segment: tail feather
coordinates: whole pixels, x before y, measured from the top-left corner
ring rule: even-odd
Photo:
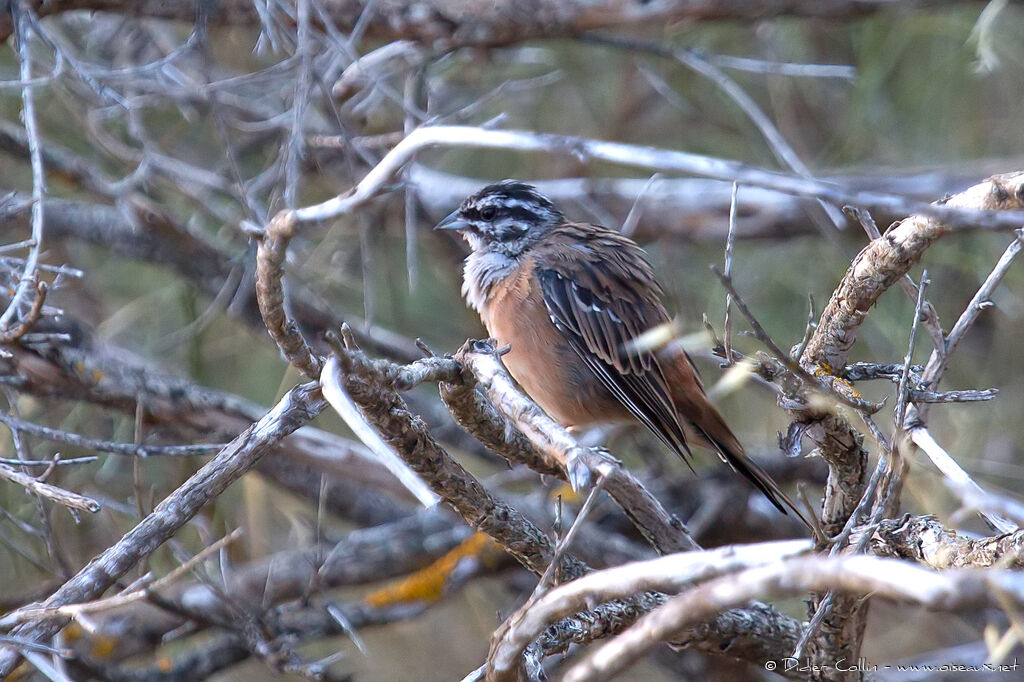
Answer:
[[[695,367],[686,355],[663,362],[677,414],[692,442],[714,449],[732,469],[742,475],[785,515],[791,510],[809,529],[814,527],[797,506],[759,465],[747,457],[743,447],[705,393]]]
[[[813,528],[812,524],[791,498],[782,491],[778,485],[763,468],[747,456],[743,447],[715,408],[709,402],[705,402],[700,411],[699,420],[691,420],[691,425],[705,445],[716,451],[722,459],[735,471],[743,476],[784,514],[788,514],[790,509],[808,528]]]
[[[745,455],[741,446],[738,452],[734,450],[724,448],[719,442],[711,441],[714,447],[733,470],[738,472],[742,475],[784,514],[788,514],[787,506],[809,529],[814,527],[789,496],[784,493],[766,471],[758,464]]]

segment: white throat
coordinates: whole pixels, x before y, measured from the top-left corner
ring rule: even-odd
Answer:
[[[475,250],[465,259],[462,293],[468,304],[480,314],[484,314],[490,291],[499,282],[512,273],[516,266],[516,261],[509,256],[493,251],[479,251]]]

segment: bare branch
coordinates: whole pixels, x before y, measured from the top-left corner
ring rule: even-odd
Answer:
[[[257,253],[257,276],[256,287],[257,297],[266,327],[288,361],[312,379],[317,380],[323,367],[323,360],[311,349],[293,321],[288,318],[284,308],[285,298],[282,280],[284,263],[289,242],[295,235],[297,227],[294,212],[284,211],[277,215],[267,227]]]
[[[120,443],[90,438],[76,434],[31,423],[0,412],[0,422],[11,429],[30,434],[43,439],[107,453],[140,457],[163,456],[191,456],[215,454],[224,448],[224,444],[170,445],[148,445],[129,443]]]
[[[0,334],[15,337],[16,329],[9,329],[10,324],[20,313],[20,305],[30,290],[36,286],[37,268],[40,254],[43,248],[44,224],[43,197],[45,193],[45,181],[34,102],[33,87],[28,84],[32,78],[32,58],[30,46],[30,31],[27,10],[19,4],[10,5],[11,16],[15,19],[17,32],[18,54],[21,78],[26,83],[22,88],[22,110],[32,171],[33,188],[32,195],[32,226],[30,250],[13,295],[7,307],[0,316]],[[43,291],[37,291],[37,299],[43,295]]]
[[[953,226],[944,222],[945,216],[929,212],[911,216],[888,230],[884,236],[871,242],[854,260],[823,312],[817,328],[801,361],[804,365],[836,368],[844,366],[849,352],[855,341],[857,329],[869,310],[885,290],[906,274],[934,241],[949,233]],[[993,177],[941,202],[941,206],[952,209],[1019,212],[1024,206],[1024,173],[1018,172]],[[1024,222],[1015,217],[1011,222]]]
[[[67,507],[70,510],[78,510],[96,513],[100,511],[102,505],[94,499],[71,492],[44,482],[34,477],[19,471],[5,464],[0,464],[0,477],[25,488],[35,494]]]
[[[1005,229],[1024,223],[1024,203],[1013,199],[1002,190],[1001,201],[959,203],[952,200],[943,205],[927,204],[884,193],[849,191],[833,184],[761,169],[738,162],[682,152],[574,137],[521,131],[454,126],[428,126],[415,129],[397,145],[349,192],[322,203],[297,209],[294,218],[300,222],[320,221],[351,213],[371,199],[408,163],[423,149],[437,147],[487,148],[552,153],[575,157],[583,161],[598,161],[672,173],[691,174],[776,190],[791,195],[825,200],[837,204],[854,203],[868,208],[905,214],[919,212],[924,220],[928,218],[942,219],[944,231],[958,227]],[[1013,175],[1001,179],[1000,185],[1010,185]]]
[[[782,542],[719,548],[713,550],[673,554],[646,562],[628,564],[590,574],[548,592],[535,603],[521,609],[494,635],[488,660],[488,679],[499,679],[516,669],[522,652],[545,628],[556,620],[593,605],[647,591],[675,592],[690,585],[725,574],[775,561],[807,551],[812,547],[810,541],[794,540]]]
[[[587,30],[649,25],[665,25],[696,19],[762,20],[774,16],[849,18],[871,13],[891,6],[887,0],[821,3],[804,0],[790,0],[775,2],[703,2],[697,5],[683,0],[671,0],[640,6],[609,0],[592,2],[541,0],[525,8],[514,0],[505,0],[482,6],[450,0],[427,0],[414,8],[403,2],[326,0],[321,3],[325,13],[344,32],[360,31],[367,38],[391,40],[406,39],[429,43],[436,41],[451,45],[497,46],[532,39],[571,36]],[[245,0],[222,0],[208,12],[210,22],[229,25],[259,25],[261,4]],[[189,0],[142,0],[131,7],[131,13],[145,17],[192,21],[195,16],[195,5]],[[78,9],[124,12],[125,6],[116,0],[32,0],[43,15]],[[948,4],[948,0],[915,0],[913,4],[919,7]]]
[[[467,342],[456,356],[471,372],[494,406],[552,463],[557,463],[575,489],[587,486],[587,481],[604,478],[606,490],[645,537],[662,553],[694,549],[698,546],[679,519],[669,514],[655,498],[613,457],[604,451],[581,447],[569,433],[518,390],[489,343]]]
[[[326,404],[312,385],[303,385],[292,390],[262,419],[243,432],[214,458],[159,504],[150,515],[67,582],[41,605],[53,607],[95,599],[121,576],[164,543],[205,505],[249,469],[280,440],[322,411]],[[30,623],[19,626],[11,634],[33,641],[44,641],[55,634],[61,627],[60,621],[51,620],[41,623]],[[17,663],[19,655],[13,648],[4,647],[0,649],[0,675],[8,675]]]
[[[1024,603],[1024,593],[1013,571],[987,571],[964,569],[938,573],[917,567],[904,561],[858,555],[834,558],[802,557],[775,562],[712,580],[673,598],[662,607],[642,618],[635,626],[596,650],[568,671],[564,678],[568,682],[597,681],[610,679],[638,657],[662,641],[671,640],[680,629],[720,611],[742,604],[756,597],[771,596],[777,598],[798,595],[810,590],[821,591],[837,590],[851,594],[871,593],[877,598],[916,603],[929,608],[945,611],[975,610],[998,604],[998,593],[1018,604]]]
[[[851,537],[851,544],[860,544],[860,536],[867,535],[867,552],[880,556],[913,560],[937,570],[943,570],[951,568],[981,567],[1024,568],[1024,531],[1018,530],[991,538],[969,538],[946,528],[934,517],[907,515],[899,519],[884,519],[876,525],[857,529]]]

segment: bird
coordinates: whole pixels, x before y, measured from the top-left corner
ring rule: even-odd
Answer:
[[[639,421],[692,468],[690,443],[710,448],[785,514],[788,508],[807,524],[807,520],[792,501],[757,463],[748,458],[742,445],[707,396],[695,366],[685,352],[650,349],[634,342],[645,332],[671,321],[662,299],[663,292],[643,249],[629,237],[598,225],[571,221],[534,186],[515,180],[505,180],[480,188],[434,228],[458,232],[468,243],[470,251],[464,262],[462,293],[469,306],[479,314],[490,336],[510,348],[501,361],[527,395],[562,426],[574,429],[602,423]]]

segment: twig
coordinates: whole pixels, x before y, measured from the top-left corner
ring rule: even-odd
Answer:
[[[76,465],[89,463],[97,461],[99,458],[95,456],[80,457],[67,459],[57,458],[53,460],[20,460],[16,459],[0,458],[0,464],[5,464],[10,466],[33,467],[44,467]]]
[[[1024,222],[1024,207],[1005,199],[1015,210],[1008,211],[992,210],[1000,206],[988,205],[978,210],[963,209],[958,202],[951,202],[951,206],[924,203],[885,193],[847,190],[833,183],[817,181],[758,168],[737,162],[682,152],[574,137],[522,131],[456,126],[429,126],[418,128],[404,138],[351,190],[325,202],[297,209],[293,218],[299,222],[320,221],[351,213],[374,197],[393,177],[424,148],[439,147],[496,148],[570,155],[586,161],[599,161],[673,173],[691,174],[772,189],[783,193],[810,198],[820,198],[836,204],[852,203],[898,215],[915,213],[941,220],[946,228],[1004,229],[1018,226]],[[1013,183],[1013,175],[1001,179],[1002,184]]]
[[[21,80],[26,83],[22,88],[22,115],[27,137],[32,171],[33,190],[32,195],[32,219],[31,246],[13,296],[7,307],[0,316],[0,333],[10,334],[12,330],[8,329],[12,320],[18,315],[21,303],[36,280],[36,270],[43,243],[44,226],[43,198],[45,191],[45,179],[35,112],[33,88],[29,83],[32,78],[32,64],[28,10],[19,3],[13,3],[9,8],[17,28],[17,48],[20,67]],[[38,291],[37,300],[43,293]]]
[[[907,402],[907,394],[908,382],[918,327],[920,323],[925,291],[929,283],[927,276],[927,270],[924,270],[921,276],[908,343],[908,348],[903,365],[903,371],[897,389],[897,399],[895,411],[895,423],[896,433],[893,438],[901,438],[905,419],[904,408]]]
[[[1024,229],[1020,229],[1015,232],[1015,239],[1007,246],[994,267],[947,335],[941,347],[937,347],[932,353],[921,375],[921,381],[931,387],[937,386],[947,366],[951,356],[968,330],[983,310],[990,306],[990,299],[1018,255],[1024,248]],[[910,404],[907,409],[906,422],[911,424],[924,420],[927,409]]]
[[[943,475],[948,484],[956,495],[963,499],[965,494],[972,493],[982,500],[989,495],[959,465],[934,439],[926,427],[919,425],[908,428],[910,439],[924,452]],[[994,513],[990,513],[982,508],[978,510],[986,520],[1002,533],[1015,532],[1019,528],[1015,523]]]
[[[22,486],[33,493],[46,498],[71,510],[79,510],[94,513],[100,511],[101,507],[100,503],[93,499],[43,482],[36,478],[4,464],[0,464],[0,477]]]
[[[242,529],[236,529],[230,533],[209,545],[194,556],[164,576],[148,584],[138,586],[131,590],[111,597],[87,602],[52,607],[42,606],[37,607],[31,606],[24,607],[0,619],[0,628],[8,628],[17,623],[36,621],[48,619],[74,619],[84,615],[117,608],[146,599],[194,568],[208,557],[240,537],[242,533]]]
[[[157,549],[207,504],[221,493],[284,437],[320,413],[326,406],[315,387],[308,384],[297,387],[284,396],[277,406],[226,446],[221,452],[160,503],[152,513],[65,584],[43,603],[46,608],[93,600],[146,556]],[[26,623],[15,628],[12,635],[34,641],[44,641],[55,634],[63,625],[58,619],[39,623]],[[9,647],[1,647],[0,652],[0,676],[8,675],[17,663],[20,654]],[[17,618],[17,610],[9,616]]]
[[[779,75],[793,77],[834,78],[846,80],[855,80],[857,76],[857,71],[856,67],[838,64],[820,64],[781,62],[718,54],[705,54],[693,50],[707,61],[722,67],[755,73]]]
[[[642,203],[653,185],[662,178],[660,173],[653,173],[636,195],[630,208],[619,230],[621,234],[632,237],[635,232],[641,216],[643,212],[642,207]]]
[[[857,362],[845,366],[838,374],[839,377],[852,382],[882,379],[898,382],[903,374],[905,365],[897,364],[892,364],[861,362]],[[911,365],[910,370],[916,384],[920,384],[919,376],[925,365]]]
[[[73,433],[39,425],[0,412],[0,422],[12,429],[51,441],[112,454],[139,457],[168,456],[173,457],[198,456],[214,454],[225,448],[225,444],[161,445],[147,445],[131,443],[121,443],[90,438]]]
[[[812,178],[810,170],[755,101],[727,74],[710,61],[696,51],[669,47],[658,43],[592,34],[587,34],[583,38],[590,42],[655,54],[673,59],[702,76],[710,80],[738,106],[759,131],[773,154],[780,163],[801,177]],[[841,211],[826,202],[819,200],[822,209],[836,228],[842,229],[845,225]]]
[[[0,325],[0,344],[11,343],[25,336],[39,320],[42,316],[48,288],[44,281],[35,281],[34,285],[35,291],[35,296],[28,312],[15,326],[5,329]]]
[[[340,369],[337,359],[332,357],[327,359],[321,376],[321,383],[325,397],[338,414],[375,457],[377,461],[389,471],[426,507],[436,504],[439,498],[426,486],[395,452],[365,420],[338,380]]]
[[[791,357],[798,360],[803,354],[808,344],[816,324],[815,304],[813,295],[808,294],[808,317],[806,322],[804,335],[797,349],[792,353]]]
[[[726,242],[725,251],[724,274],[725,278],[731,278],[732,261],[738,200],[739,184],[734,182],[732,186],[729,213],[729,227]],[[731,339],[732,339],[731,319],[732,293],[727,293],[726,303],[723,327],[723,339],[726,363],[732,364],[736,362],[733,356]]]
[[[762,326],[751,312],[735,288],[730,278],[726,277],[716,266],[711,265],[711,269],[732,297],[733,301],[752,327],[755,337],[765,345],[776,359],[781,363],[791,372],[799,377],[804,384],[837,401],[857,410],[873,414],[883,406],[858,397],[848,396],[836,391],[834,387],[817,376],[813,375],[784,353]]]

